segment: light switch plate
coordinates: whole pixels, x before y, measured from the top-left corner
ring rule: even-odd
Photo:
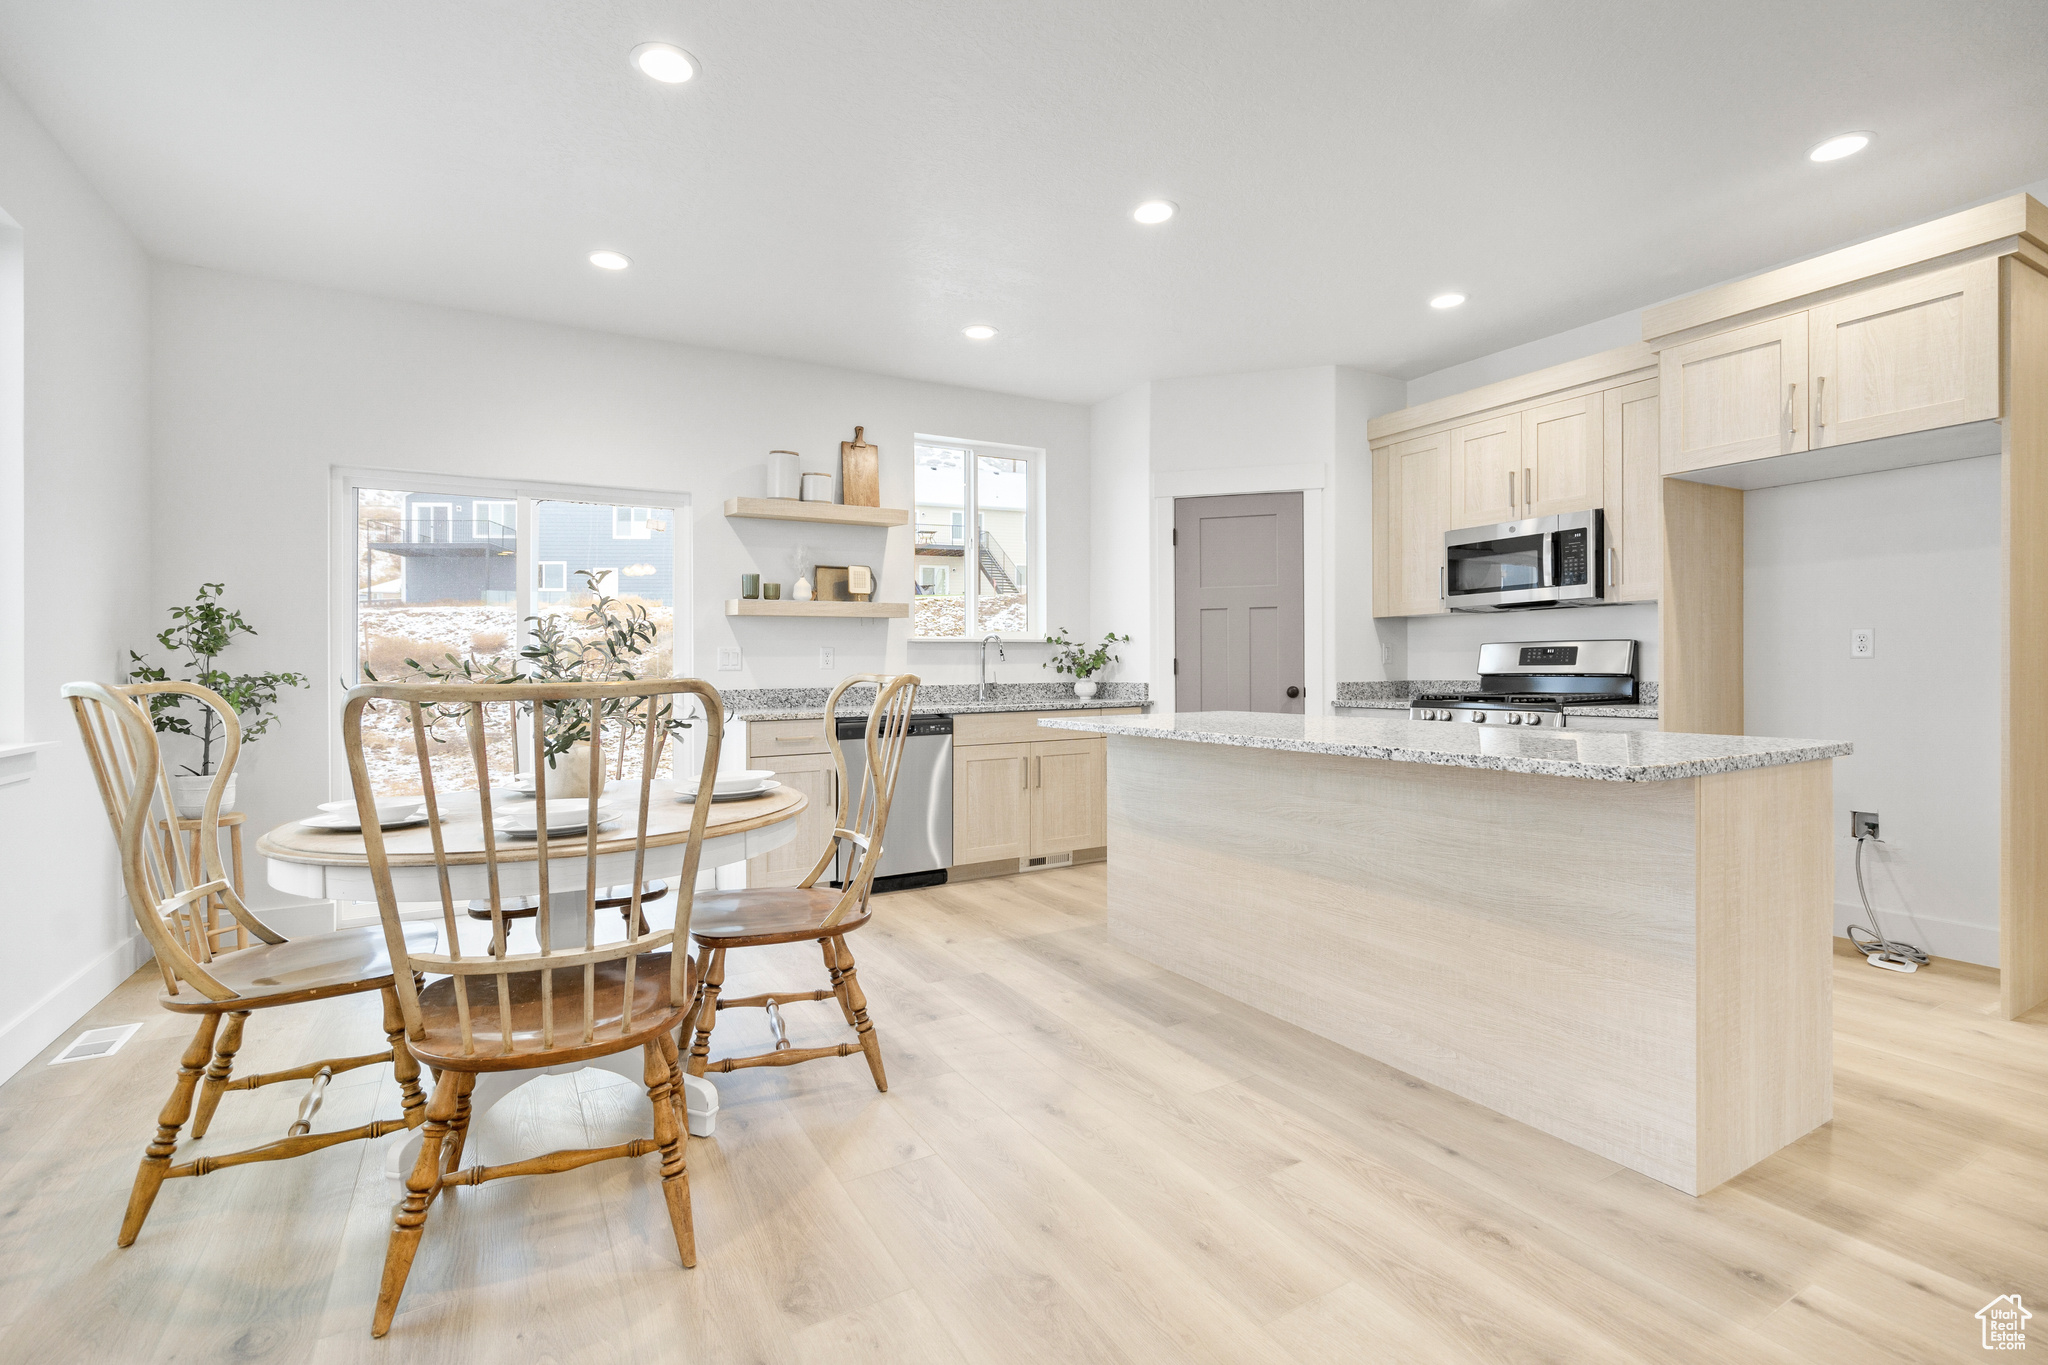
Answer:
[[[733,647],[722,647],[717,650],[717,667],[719,671],[740,671],[742,667],[742,653],[740,649]]]
[[[1870,658],[1875,656],[1875,635],[1873,627],[1852,628],[1851,639],[1851,657],[1862,658]]]
[[[818,668],[823,669],[830,669],[834,667],[834,649],[830,647],[819,647],[818,652]]]

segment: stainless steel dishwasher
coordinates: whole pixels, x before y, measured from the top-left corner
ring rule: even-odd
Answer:
[[[902,753],[874,889],[884,891],[945,883],[953,852],[952,762],[954,719],[951,715],[913,715]],[[848,761],[848,805],[857,799],[867,772],[864,717],[844,717],[837,719],[837,736]],[[852,847],[841,843],[834,884],[843,884],[853,869]]]

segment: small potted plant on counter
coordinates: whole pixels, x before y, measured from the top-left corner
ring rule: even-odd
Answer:
[[[1099,646],[1089,649],[1069,639],[1063,626],[1057,636],[1046,636],[1046,643],[1057,646],[1058,650],[1043,666],[1052,667],[1056,672],[1073,676],[1075,696],[1084,699],[1095,697],[1100,687],[1094,676],[1112,663],[1121,661],[1119,656],[1111,652],[1115,644],[1130,642],[1131,636],[1107,633]]]
[[[267,712],[277,704],[281,688],[307,686],[307,676],[294,672],[235,675],[216,667],[216,661],[241,634],[257,634],[240,613],[221,606],[224,584],[202,583],[192,604],[171,609],[174,624],[156,635],[159,646],[185,654],[185,680],[215,692],[235,711],[241,723],[241,741],[247,745],[264,735],[277,718]],[[174,694],[159,694],[149,697],[151,717],[156,731],[195,737],[200,747],[198,764],[168,777],[178,814],[191,819],[200,816],[214,775],[215,746],[226,742],[220,723],[213,709],[201,705],[202,721],[197,732],[180,710],[187,698]],[[170,681],[166,668],[148,664],[141,655],[130,650],[132,682]],[[237,774],[229,774],[220,807],[224,813],[235,809]]]

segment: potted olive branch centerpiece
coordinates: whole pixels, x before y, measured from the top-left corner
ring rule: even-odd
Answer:
[[[435,663],[406,658],[403,663],[411,676],[432,681],[492,684],[523,682],[586,682],[632,680],[642,678],[659,634],[643,605],[623,603],[598,591],[599,573],[588,569],[576,571],[594,598],[577,619],[591,634],[573,634],[564,613],[527,616],[530,639],[514,660],[463,658],[450,651]],[[644,705],[620,699],[601,702],[594,723],[591,703],[573,700],[543,703],[543,756],[551,772],[561,773],[549,783],[554,794],[570,798],[588,796],[589,745],[608,723],[619,727],[621,748],[636,734],[645,732]],[[656,716],[671,736],[688,729],[694,722],[674,715],[672,704],[664,702]],[[380,681],[368,665],[362,666],[365,680]]]
[[[1095,696],[1100,686],[1093,676],[1102,671],[1111,663],[1120,661],[1120,656],[1111,652],[1114,645],[1131,641],[1130,635],[1106,634],[1101,644],[1090,649],[1068,638],[1063,626],[1057,636],[1046,636],[1046,643],[1060,647],[1041,667],[1052,667],[1056,672],[1073,676],[1076,697],[1086,699]]]
[[[307,686],[307,676],[292,671],[233,675],[215,664],[239,635],[257,635],[240,612],[226,609],[221,603],[225,591],[223,583],[203,583],[191,605],[171,608],[173,623],[155,636],[158,645],[185,655],[185,680],[216,692],[235,712],[241,724],[241,740],[246,745],[264,736],[277,717],[267,712],[278,703],[281,688]],[[200,705],[201,721],[197,731],[181,711],[188,698],[174,693],[151,694],[148,709],[156,732],[191,736],[200,742],[199,762],[168,778],[177,812],[188,819],[200,816],[214,776],[215,746],[225,744],[225,731],[212,707]],[[130,682],[170,681],[165,667],[149,664],[142,655],[130,650]],[[236,774],[229,774],[220,809],[232,812],[236,803]]]

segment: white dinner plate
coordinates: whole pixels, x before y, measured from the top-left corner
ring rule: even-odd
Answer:
[[[340,832],[361,832],[362,826],[358,816],[353,809],[328,812],[320,816],[310,817],[298,822],[307,827]],[[379,828],[385,830],[408,828],[426,823],[425,809],[419,809],[408,818],[380,821]]]
[[[554,806],[548,813],[548,831],[551,837],[567,833],[581,833],[587,825],[588,809],[583,801]],[[497,828],[504,833],[533,836],[537,825],[537,809],[522,808],[517,811],[499,815],[495,821]],[[621,813],[619,807],[610,803],[600,803],[597,812],[601,829],[606,821],[615,819]]]
[[[759,794],[776,775],[774,770],[745,770],[738,772],[716,775],[714,779],[714,796]],[[695,778],[680,778],[675,783],[677,791],[686,797],[694,795],[700,783]]]
[[[783,785],[776,781],[769,780],[764,782],[759,790],[742,791],[729,793],[714,793],[712,799],[714,803],[755,799],[779,789]],[[679,803],[694,804],[694,795],[679,788],[675,793],[675,798]]]
[[[497,831],[506,839],[538,841],[538,830],[533,826],[508,826],[500,825]],[[583,824],[579,824],[572,828],[566,829],[551,827],[549,831],[550,839],[584,836],[586,828]],[[624,823],[621,819],[614,817],[601,819],[597,828],[601,834],[618,828]]]

